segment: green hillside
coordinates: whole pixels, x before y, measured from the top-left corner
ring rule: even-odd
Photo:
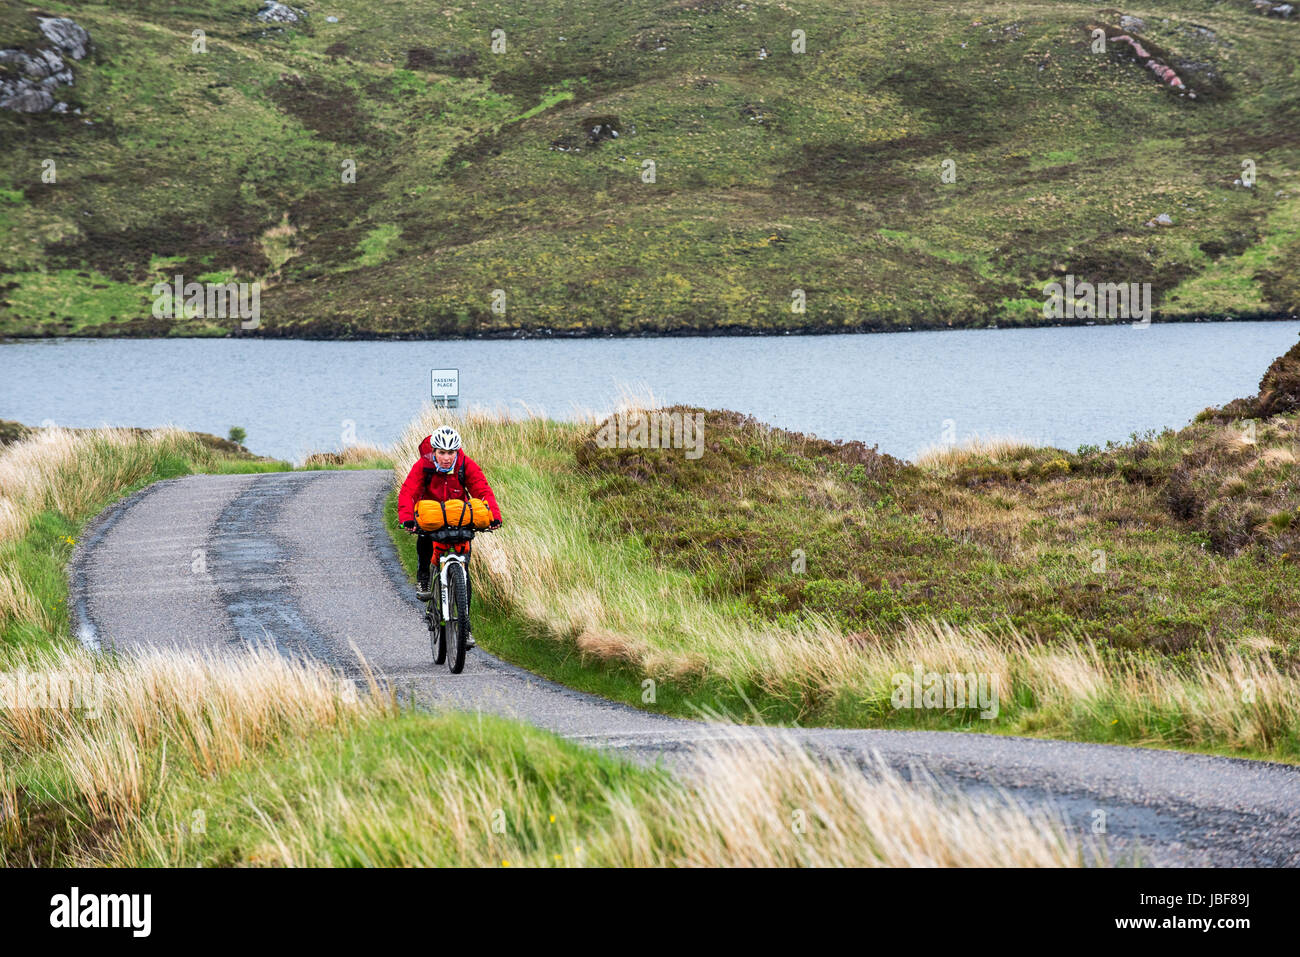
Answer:
[[[8,4],[0,13],[0,47],[39,48],[36,13],[71,17],[91,34],[91,51],[59,94],[65,113],[0,111],[0,335],[118,335],[411,336],[878,329],[1042,324],[1043,284],[1056,279],[1151,283],[1156,321],[1212,316],[1283,317],[1300,311],[1300,81],[1300,20],[1260,15],[1247,0],[1178,0],[1122,11],[1145,22],[1125,28],[1185,82],[1181,94],[1135,59],[1121,36],[1120,12],[1079,3],[876,0],[680,0],[543,0],[454,4],[300,0],[306,17],[291,25],[258,22],[259,0],[123,0],[113,3]],[[154,319],[151,285],[179,274],[189,280],[262,282],[260,328],[244,332],[237,318]],[[1247,158],[1256,165],[1255,187],[1233,186]],[[1094,26],[1112,36],[1103,53],[1092,52]],[[806,53],[792,53],[794,30],[806,36]],[[505,52],[492,52],[495,29],[504,30]],[[52,159],[57,181],[41,181]]]

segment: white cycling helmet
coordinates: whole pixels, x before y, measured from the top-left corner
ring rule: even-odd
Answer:
[[[458,450],[462,447],[461,437],[455,429],[448,426],[443,426],[436,430],[430,437],[430,442],[432,449],[453,451]]]

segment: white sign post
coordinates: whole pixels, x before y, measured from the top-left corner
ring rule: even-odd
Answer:
[[[458,407],[459,391],[459,373],[458,369],[444,370],[433,369],[431,373],[431,395],[433,403],[436,407],[453,408]]]

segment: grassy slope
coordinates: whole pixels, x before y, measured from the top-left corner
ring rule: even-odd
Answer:
[[[1300,426],[1293,416],[1259,429],[1257,446],[1242,448],[1230,426],[1202,423],[1111,449],[1073,453],[1044,447],[951,455],[929,467],[855,468],[830,451],[804,450],[798,440],[714,411],[706,414],[712,453],[692,462],[679,454],[582,447],[578,457],[591,471],[605,520],[642,539],[655,554],[700,572],[713,595],[743,598],[755,613],[790,624],[809,612],[828,615],[849,632],[900,627],[905,621],[936,617],[959,625],[1004,626],[1047,636],[1086,635],[1115,647],[1177,655],[1249,637],[1272,640],[1291,662],[1300,660],[1300,570],[1291,479],[1294,462],[1267,451],[1292,449]],[[1210,499],[1229,475],[1248,475],[1252,485],[1285,491],[1269,507],[1279,516],[1232,514],[1233,525],[1262,526],[1247,536],[1251,548],[1226,549],[1198,523],[1184,521],[1169,508],[1168,477],[1180,463],[1210,452],[1223,459]]]
[[[302,2],[312,17],[294,29],[263,31],[242,0],[175,5],[147,0],[129,6],[53,3],[89,29],[95,46],[68,95],[84,115],[0,117],[0,334],[227,334],[235,321],[150,319],[148,287],[164,275],[265,281],[262,335],[497,335],[519,327],[572,332],[1008,325],[1041,321],[1042,283],[1069,271],[1083,279],[1152,282],[1162,318],[1294,314],[1300,294],[1286,264],[1300,260],[1300,99],[1295,78],[1297,24],[1259,16],[1238,0],[1178,0],[1126,11],[1146,18],[1145,39],[1175,62],[1203,97],[1195,103],[1165,92],[1141,66],[1089,52],[1086,24],[1103,18],[1092,5],[1011,0],[982,4],[810,0],[801,4],[540,0],[523,9],[491,0],[460,8],[425,3]],[[38,35],[26,10],[0,12],[0,39],[31,45]],[[621,138],[586,146],[588,119],[616,116]],[[1231,189],[1245,157],[1259,166],[1258,189]],[[808,53],[789,53],[790,30],[806,30]],[[57,160],[58,184],[40,183],[41,160]],[[489,53],[489,31],[507,30],[507,52]],[[807,291],[808,313],[791,313],[791,290]],[[206,30],[208,53],[190,53],[192,30]],[[1174,216],[1173,229],[1142,226],[1161,211]],[[643,159],[656,160],[657,183],[640,182]],[[942,160],[956,162],[956,183],[939,182]],[[357,162],[356,183],[341,182],[343,161]],[[505,290],[506,313],[492,312],[490,295]]]

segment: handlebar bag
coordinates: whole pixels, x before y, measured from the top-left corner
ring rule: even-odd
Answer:
[[[472,498],[467,501],[452,499],[445,502],[434,500],[421,500],[416,504],[415,519],[419,528],[425,531],[435,531],[445,528],[467,528],[484,529],[489,526],[493,518],[489,507],[484,499]]]
[[[443,507],[444,503],[436,500],[425,499],[417,502],[414,515],[418,527],[424,531],[435,531],[443,528],[448,523]]]

